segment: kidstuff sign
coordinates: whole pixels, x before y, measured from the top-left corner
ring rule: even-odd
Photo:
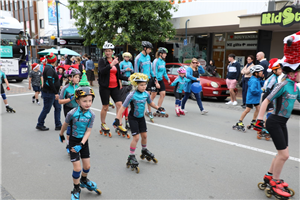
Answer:
[[[273,25],[279,25],[283,27],[287,27],[291,26],[295,23],[300,23],[300,9],[292,6],[287,6],[289,7],[284,7],[280,10],[279,11],[267,12],[263,12],[261,15],[261,24],[262,26]]]

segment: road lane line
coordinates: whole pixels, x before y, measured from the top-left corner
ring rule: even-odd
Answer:
[[[29,95],[33,95],[36,93],[19,93],[21,94],[17,94],[5,95],[8,97],[21,96]]]
[[[146,121],[146,123],[151,125],[167,129],[178,132],[183,133],[194,136],[210,140],[225,144],[242,148],[258,152],[270,155],[275,156],[277,153],[262,149],[246,145],[241,144],[234,142],[229,141],[213,137],[204,135],[197,133],[192,132],[167,126],[159,124]],[[290,160],[298,162],[300,162],[300,159],[295,157],[290,156],[289,159]],[[101,109],[93,108],[91,107],[90,109],[101,112]],[[111,112],[107,112],[107,113],[112,115],[116,115],[116,114]]]
[[[8,84],[11,86],[18,87],[26,87],[24,86],[19,85],[15,84],[10,84],[12,83]]]

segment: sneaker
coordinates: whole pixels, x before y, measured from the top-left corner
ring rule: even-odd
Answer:
[[[40,102],[37,102],[38,105],[40,105]]]
[[[58,131],[59,129],[60,131],[62,126],[58,126],[54,128],[56,129],[54,130],[57,130]]]
[[[205,110],[202,110],[201,113],[203,115],[209,112]]]
[[[44,126],[36,126],[36,129],[43,131],[48,131],[50,129]]]
[[[232,105],[234,103],[231,101],[226,102],[228,103],[224,103],[227,105]]]
[[[240,106],[244,109],[246,109],[246,105],[242,105]]]
[[[236,101],[235,101],[231,104],[234,106],[235,106],[239,103]]]
[[[182,112],[187,113],[188,113],[188,111],[181,109]]]

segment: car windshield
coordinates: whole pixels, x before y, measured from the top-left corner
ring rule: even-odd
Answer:
[[[209,72],[205,70],[205,73],[199,75],[202,76],[213,76],[213,75],[209,73]],[[184,66],[186,70],[189,66],[188,65],[184,65]]]

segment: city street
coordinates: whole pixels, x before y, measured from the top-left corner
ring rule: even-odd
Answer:
[[[210,112],[206,115],[201,115],[196,102],[190,99],[186,104],[187,116],[176,117],[174,109],[175,98],[171,95],[166,96],[163,106],[169,114],[169,118],[155,118],[155,123],[148,122],[148,141],[147,148],[154,153],[158,161],[157,165],[139,158],[141,148],[140,141],[137,147],[136,154],[140,169],[139,175],[127,168],[125,164],[129,153],[130,140],[117,135],[112,129],[112,139],[99,134],[101,101],[99,95],[98,85],[93,87],[96,94],[92,109],[96,116],[95,122],[89,141],[91,161],[91,169],[87,178],[97,183],[103,195],[99,196],[94,192],[90,192],[86,189],[81,190],[81,199],[264,199],[268,199],[262,190],[258,189],[257,184],[263,181],[263,176],[268,170],[276,151],[272,141],[260,140],[256,139],[256,131],[248,129],[246,133],[233,130],[232,126],[238,121],[243,110],[240,106],[241,99],[236,107],[226,105],[213,99],[204,99],[203,104],[204,108]],[[2,198],[11,199],[70,199],[70,193],[73,188],[72,175],[73,168],[65,148],[65,144],[59,143],[59,131],[54,131],[54,112],[53,107],[46,119],[45,125],[51,130],[43,132],[35,129],[38,117],[43,107],[31,102],[33,91],[28,90],[28,79],[20,83],[11,82],[10,86],[11,90],[6,92],[9,104],[17,113],[7,113],[2,102],[1,107],[1,133],[2,156],[1,160]],[[288,122],[290,159],[286,162],[281,176],[297,194],[290,199],[299,199],[299,179],[300,158],[299,151],[299,114],[293,114]],[[115,115],[115,109],[110,108],[106,121],[111,130]],[[253,111],[243,120],[246,126],[252,119]],[[64,116],[62,111],[60,120],[64,123]],[[157,96],[155,103],[159,100]]]

